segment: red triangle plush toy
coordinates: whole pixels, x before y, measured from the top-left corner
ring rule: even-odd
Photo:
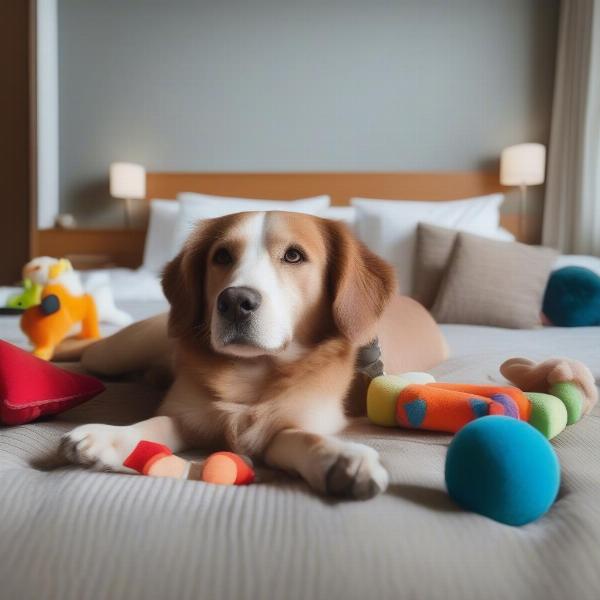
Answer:
[[[50,363],[33,356],[27,352],[7,342],[0,340],[0,422],[5,425],[17,425],[30,422],[40,417],[60,413],[93,397],[105,389],[101,381],[93,377],[74,373],[61,369]]]

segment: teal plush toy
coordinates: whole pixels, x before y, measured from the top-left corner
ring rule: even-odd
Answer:
[[[564,327],[593,326],[600,325],[600,276],[591,270],[581,267],[569,266],[554,271],[549,278],[543,302],[543,312],[546,317],[553,325]]]
[[[445,479],[448,492],[455,502],[464,508],[481,514],[507,525],[520,526],[536,520],[548,511],[557,497],[560,481],[560,466],[555,452],[548,440],[532,426],[522,421],[503,416],[488,416],[469,423],[456,434],[448,449],[445,468]]]

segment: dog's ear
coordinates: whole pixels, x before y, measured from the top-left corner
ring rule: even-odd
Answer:
[[[197,312],[195,301],[192,297],[192,285],[187,270],[186,249],[184,249],[164,267],[162,278],[162,287],[165,295],[171,306],[169,314],[169,335],[176,337],[183,337],[188,330],[192,328],[196,318]]]
[[[169,335],[173,337],[185,337],[198,331],[202,326],[205,315],[205,295],[204,284],[206,269],[206,259],[209,243],[206,227],[200,227],[194,232],[178,255],[165,266],[162,276],[162,287],[166,297],[171,306],[169,316]]]
[[[336,327],[344,337],[355,343],[367,343],[375,334],[374,327],[396,289],[396,281],[393,267],[371,251],[366,246],[356,239],[345,224],[334,221],[330,221],[325,224],[328,232],[330,290],[333,301],[333,317]]]

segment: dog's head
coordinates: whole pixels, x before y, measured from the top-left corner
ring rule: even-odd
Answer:
[[[339,335],[358,345],[373,336],[373,329],[395,287],[393,268],[362,245],[343,224],[302,214],[283,212],[249,212],[203,221],[188,240],[183,250],[166,266],[163,277],[163,288],[171,304],[170,335],[190,340],[205,340],[218,353],[242,357],[269,355],[294,356],[300,350],[328,337]]]

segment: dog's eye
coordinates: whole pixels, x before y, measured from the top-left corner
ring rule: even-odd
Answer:
[[[214,253],[213,258],[213,263],[220,265],[227,265],[232,263],[233,259],[229,251],[224,248],[220,248]]]
[[[290,263],[298,263],[304,260],[304,257],[300,251],[295,248],[291,247],[286,250],[283,259],[284,261]]]

